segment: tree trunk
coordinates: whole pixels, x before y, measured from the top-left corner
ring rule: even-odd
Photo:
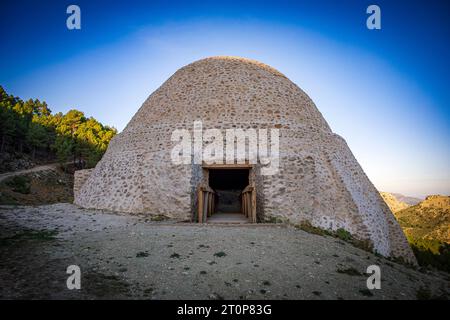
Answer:
[[[3,135],[2,138],[1,146],[0,148],[0,152],[2,153],[4,152],[5,142],[6,138],[5,140],[5,135]]]

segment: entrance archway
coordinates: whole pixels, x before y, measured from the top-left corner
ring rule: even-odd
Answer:
[[[254,168],[250,165],[204,165],[204,179],[198,188],[198,222],[218,223],[222,222],[235,223],[256,222],[256,189],[251,177],[251,173]]]
[[[225,213],[242,214],[241,209],[240,197],[242,192],[249,183],[249,169],[209,169],[209,186],[215,191],[216,211],[212,214],[221,214]]]

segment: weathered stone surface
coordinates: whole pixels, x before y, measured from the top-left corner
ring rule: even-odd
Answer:
[[[91,174],[93,170],[94,169],[87,169],[83,170],[79,170],[75,171],[74,176],[74,184],[73,188],[74,194],[74,202],[77,202],[77,198],[79,191]]]
[[[252,60],[228,57],[212,57],[195,62],[180,69],[148,98],[123,131],[112,140],[106,153],[78,192],[74,202],[82,207],[114,210],[128,213],[161,214],[184,220],[193,218],[196,199],[195,188],[203,173],[199,165],[172,165],[170,154],[174,144],[170,139],[174,129],[193,129],[193,121],[202,120],[204,129],[259,128],[280,128],[280,171],[274,176],[260,176],[258,165],[251,174],[257,186],[257,212],[259,221],[269,217],[275,217],[298,223],[307,220],[315,226],[334,230],[344,228],[356,237],[370,241],[376,251],[385,256],[399,256],[414,262],[414,257],[401,229],[389,209],[352,154],[344,140],[332,131],[312,101],[299,87],[273,68]]]

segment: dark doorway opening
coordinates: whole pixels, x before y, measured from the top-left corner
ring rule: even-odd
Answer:
[[[216,192],[216,200],[215,213],[241,213],[241,193],[249,184],[249,169],[209,169],[209,186]]]

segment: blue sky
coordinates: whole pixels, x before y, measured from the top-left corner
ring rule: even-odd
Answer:
[[[450,40],[449,2],[433,0],[419,2],[411,1],[254,1],[151,2],[147,1],[15,1],[0,2],[0,83],[8,92],[23,98],[37,98],[47,101],[54,112],[77,108],[107,124],[122,130],[146,98],[180,67],[207,56],[226,55],[241,56],[258,60],[278,69],[309,94],[334,131],[344,137],[370,179],[381,190],[417,196],[432,194],[450,194],[450,91],[448,87],[450,72]],[[69,31],[66,27],[66,7],[75,3],[81,7],[82,30]],[[367,18],[366,9],[372,3],[381,7],[382,30],[368,30],[365,23]]]

